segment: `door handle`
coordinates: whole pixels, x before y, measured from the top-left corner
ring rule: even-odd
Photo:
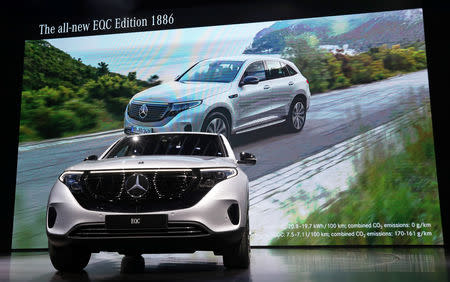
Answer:
[[[228,98],[233,99],[233,98],[237,98],[238,96],[238,94],[232,94],[234,95],[229,95]]]
[[[263,89],[270,89],[270,86],[268,85],[264,85]]]
[[[291,81],[287,84],[290,86],[294,85],[294,83],[295,82]]]

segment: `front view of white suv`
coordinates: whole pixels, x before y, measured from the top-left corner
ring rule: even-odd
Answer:
[[[282,59],[264,56],[243,55],[234,57],[224,57],[200,61],[173,81],[150,88],[135,95],[130,101],[126,108],[124,121],[124,130],[126,134],[181,131],[190,132],[206,132],[222,134],[228,138],[232,134],[237,134],[285,122],[291,131],[297,132],[303,129],[310,102],[309,82],[292,62]]]
[[[51,262],[59,271],[80,271],[88,264],[91,253],[103,251],[118,252],[132,257],[147,253],[192,253],[199,250],[212,251],[217,255],[223,255],[224,265],[229,268],[247,268],[249,264],[249,221],[248,217],[249,201],[247,175],[239,168],[238,163],[253,164],[257,161],[254,156],[248,153],[241,153],[240,160],[236,160],[230,145],[226,138],[222,135],[208,133],[165,133],[125,136],[117,141],[99,157],[91,156],[84,161],[65,170],[56,182],[50,193],[47,210],[47,232]]]

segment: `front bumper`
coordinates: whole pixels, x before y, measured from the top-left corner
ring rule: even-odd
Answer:
[[[207,106],[203,103],[198,106],[184,111],[183,111],[172,117],[166,117],[160,121],[150,122],[141,122],[137,120],[133,119],[128,116],[127,110],[125,111],[124,120],[124,132],[127,134],[134,134],[131,130],[132,127],[140,129],[152,130],[146,133],[157,132],[169,132],[192,131],[197,132],[201,131],[201,129],[207,108]]]
[[[74,234],[61,236],[47,233],[48,238],[50,243],[56,246],[63,246],[68,245],[77,246],[81,248],[87,249],[91,252],[110,251],[124,254],[129,253],[192,253],[196,251],[213,251],[217,254],[223,254],[227,247],[240,241],[245,231],[245,227],[240,227],[233,231],[221,232],[214,232],[199,223],[189,222],[200,226],[205,231],[203,234],[197,235],[167,236],[162,235],[158,236],[145,236],[141,234],[140,236],[113,236],[83,237],[77,236],[75,231],[94,224],[82,224],[75,226],[69,234]],[[179,224],[188,222],[175,222]]]
[[[148,234],[130,233],[126,235],[109,234],[107,230],[102,230],[94,236],[76,236],[72,233],[82,226],[91,225],[105,225],[105,215],[133,215],[133,213],[115,213],[103,211],[95,211],[84,209],[79,204],[67,187],[59,181],[55,183],[50,194],[47,211],[52,206],[56,211],[56,219],[51,229],[47,223],[47,235],[50,241],[55,245],[74,244],[81,244],[87,246],[94,251],[106,250],[124,252],[128,249],[141,248],[147,252],[189,252],[197,250],[218,250],[218,246],[235,242],[240,239],[247,220],[248,208],[248,180],[244,173],[238,173],[235,177],[222,181],[214,187],[195,205],[189,208],[160,212],[139,213],[140,215],[153,214],[167,214],[169,224],[195,224],[202,230],[201,234],[192,235],[188,233],[172,236],[168,236],[163,229],[162,234]],[[228,210],[232,204],[239,204],[239,221],[233,223],[229,215]],[[49,217],[47,212],[47,222]]]

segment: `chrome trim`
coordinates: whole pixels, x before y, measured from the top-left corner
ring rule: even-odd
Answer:
[[[121,170],[91,170],[88,172],[92,174],[111,173],[117,173],[136,172],[176,172],[180,171],[183,172],[192,171],[192,169],[125,169]]]
[[[235,134],[239,134],[255,130],[270,126],[278,124],[285,122],[285,119],[281,119],[273,122],[268,123],[253,127],[245,129],[238,131],[235,132]]]

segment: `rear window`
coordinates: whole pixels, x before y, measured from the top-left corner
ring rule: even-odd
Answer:
[[[223,144],[219,136],[215,135],[189,134],[156,134],[154,135],[139,135],[127,137],[118,142],[107,154],[105,158],[112,158],[134,156],[157,155],[180,155],[203,156],[226,157],[226,152]]]
[[[289,72],[289,73],[291,76],[297,74],[297,72],[293,69],[295,68],[293,68],[288,64],[286,64],[287,69]]]
[[[290,74],[286,64],[285,63],[281,63],[282,68],[281,69],[282,72],[284,77],[290,76],[292,74]]]
[[[267,75],[269,79],[274,79],[281,78],[287,76],[285,71],[283,71],[283,68],[280,62],[269,60],[271,61],[266,61],[267,67]]]

